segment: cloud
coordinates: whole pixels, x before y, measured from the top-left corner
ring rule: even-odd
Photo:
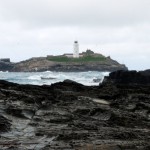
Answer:
[[[71,0],[73,1],[67,0],[23,0],[7,0],[3,1],[1,0],[0,4],[1,8],[1,17],[5,20],[17,21],[29,27],[52,26],[60,26],[64,25],[75,26],[113,26],[118,26],[123,25],[121,26],[132,24],[144,22],[149,22],[150,17],[149,12],[150,0],[120,0],[122,1],[114,0]]]
[[[148,68],[150,53],[150,43],[149,45],[150,37],[150,1],[148,0],[72,0],[9,0],[0,0],[0,57],[9,57],[14,61],[18,61],[35,56],[44,56],[50,54],[60,54],[72,51],[73,40],[78,40],[80,44],[80,50],[83,51],[89,48],[95,51],[108,55],[122,63],[127,64],[131,69]]]

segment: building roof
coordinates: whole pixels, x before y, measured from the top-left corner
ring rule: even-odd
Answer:
[[[73,55],[73,53],[64,53],[66,54],[62,54],[65,55]],[[79,55],[84,55],[81,53],[79,53]]]
[[[73,55],[73,53],[66,53],[63,55]]]

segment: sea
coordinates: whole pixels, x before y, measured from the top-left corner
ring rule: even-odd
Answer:
[[[0,80],[4,80],[16,83],[23,84],[41,85],[49,85],[53,84],[57,82],[61,82],[67,79],[69,79],[75,81],[84,85],[90,86],[99,85],[99,83],[103,81],[104,77],[109,75],[109,72],[100,72],[96,71],[80,72],[61,72],[48,71],[44,72],[0,72]]]

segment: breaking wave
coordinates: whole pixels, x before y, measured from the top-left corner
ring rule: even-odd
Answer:
[[[45,72],[35,72],[29,73],[21,72],[17,73],[9,72],[0,72],[0,79],[21,84],[28,84],[41,85],[45,84],[50,85],[57,82],[61,82],[67,79],[73,80],[79,83],[86,85],[98,85],[103,80],[104,76],[108,76],[109,74],[109,72],[100,72],[96,71],[80,72],[57,72],[47,71]]]

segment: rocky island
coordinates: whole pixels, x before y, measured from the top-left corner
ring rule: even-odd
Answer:
[[[127,68],[125,65],[121,64],[114,60],[109,57],[106,57],[101,54],[94,53],[93,51],[89,50],[86,51],[81,53],[79,58],[71,58],[70,55],[66,54],[58,56],[53,56],[41,57],[33,58],[23,61],[16,63],[8,63],[0,61],[0,71],[7,71],[5,70],[12,72],[33,72],[52,71],[56,71],[69,72],[76,71],[74,72],[85,71],[108,71],[110,72],[118,70],[127,70]]]
[[[1,80],[0,83],[0,141],[0,149],[11,150],[61,150],[59,149],[68,150],[146,150],[150,150],[150,70],[146,71],[139,72],[133,71],[119,71],[110,73],[110,75],[104,79],[103,83],[98,86],[85,86],[70,80],[53,84],[51,86],[45,85],[41,86],[29,85],[21,85]]]

